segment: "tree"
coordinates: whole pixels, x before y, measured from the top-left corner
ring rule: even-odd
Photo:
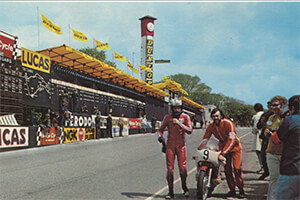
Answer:
[[[106,52],[102,50],[100,51],[96,50],[95,48],[91,48],[87,47],[88,48],[83,48],[78,50],[84,53],[101,61],[111,66],[116,68],[117,67],[114,62],[108,61],[106,59]]]
[[[205,84],[200,82],[201,79],[199,77],[186,74],[176,74],[168,77],[172,80],[182,85],[182,88],[188,92],[189,94],[188,98],[194,101],[203,105],[211,104],[216,106],[224,111],[225,116],[232,119],[236,122],[241,126],[247,126],[251,125],[251,118],[254,113],[253,106],[247,105],[239,100],[232,98],[226,96],[222,94],[211,93],[211,88]]]

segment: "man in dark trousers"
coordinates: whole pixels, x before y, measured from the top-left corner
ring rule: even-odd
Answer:
[[[266,159],[266,149],[268,145],[268,137],[267,139],[264,135],[264,132],[266,127],[266,123],[268,119],[273,113],[271,110],[271,103],[270,100],[267,104],[269,110],[262,115],[257,124],[257,128],[260,129],[262,129],[260,137],[262,140],[261,153],[261,157],[264,170],[264,172],[259,178],[259,180],[263,180],[267,177],[269,176],[269,171]]]
[[[271,140],[276,144],[283,143],[283,150],[280,163],[280,175],[277,182],[276,200],[296,199],[300,199],[300,194],[299,190],[300,184],[300,126],[300,95],[295,95],[289,99],[288,106],[290,115],[286,117],[277,132],[273,132]]]
[[[101,138],[101,113],[99,110],[96,116],[95,121],[96,127],[95,125],[96,129],[96,138]]]
[[[112,119],[111,114],[110,112],[107,118],[107,137],[113,138],[112,137]]]
[[[156,129],[156,126],[155,128],[157,119],[153,114],[151,121],[152,131],[152,133],[155,133]]]

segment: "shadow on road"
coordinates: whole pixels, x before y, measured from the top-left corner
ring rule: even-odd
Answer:
[[[264,200],[268,197],[267,196],[268,181],[260,181],[248,179],[244,179],[244,185],[246,196],[244,199],[259,200]],[[147,198],[152,196],[153,194],[146,193],[126,192],[120,193],[128,198],[133,198],[131,199],[138,198]],[[196,199],[197,199],[197,193],[196,188],[190,188],[190,195],[188,198],[184,197],[183,193],[175,193],[175,199],[179,200]],[[239,196],[232,197],[228,197],[227,199],[226,194],[227,192],[222,193],[218,192],[213,192],[211,197],[207,199],[211,200],[224,199],[232,200],[236,200],[241,199],[237,197]],[[164,199],[166,193],[155,196],[153,199]],[[237,189],[237,193],[238,195],[238,191]]]

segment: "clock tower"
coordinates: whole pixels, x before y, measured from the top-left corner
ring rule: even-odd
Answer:
[[[154,25],[154,21],[157,19],[148,15],[138,19],[141,20],[141,35],[142,39],[141,46],[141,65],[145,65],[150,70],[142,71],[141,74],[142,80],[151,85],[153,84],[153,49]]]

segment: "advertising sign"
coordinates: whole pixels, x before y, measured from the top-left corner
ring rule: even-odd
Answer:
[[[84,140],[96,139],[96,134],[95,136],[96,132],[95,128],[84,128],[85,132],[84,136]]]
[[[140,127],[140,119],[134,118],[130,118],[129,121],[129,129],[140,129],[141,125]]]
[[[12,59],[13,58],[14,50],[15,39],[14,39],[11,37],[9,37],[0,32],[0,56],[1,56]]]
[[[50,74],[50,68],[51,62],[50,57],[34,52],[24,48],[22,48],[22,55],[21,62],[23,66],[36,70]]]
[[[78,128],[65,128],[63,129],[64,135],[64,143],[66,143],[77,142],[78,140]]]
[[[61,135],[57,133],[55,127],[49,127],[48,129],[48,133],[44,133],[44,130],[41,128],[38,129],[38,136],[37,143],[38,141],[38,146],[51,145],[60,144],[60,139],[59,135]]]
[[[95,121],[96,115],[89,115],[83,114],[73,113],[70,115],[70,119],[65,121],[65,127],[77,127],[86,128],[90,128],[94,126],[95,126]]]
[[[29,134],[28,127],[0,127],[0,148],[15,147],[19,147],[28,146],[29,144]]]
[[[62,143],[68,143],[80,141],[93,139],[97,138],[95,136],[95,128],[65,128],[63,129],[64,135],[64,142]]]

